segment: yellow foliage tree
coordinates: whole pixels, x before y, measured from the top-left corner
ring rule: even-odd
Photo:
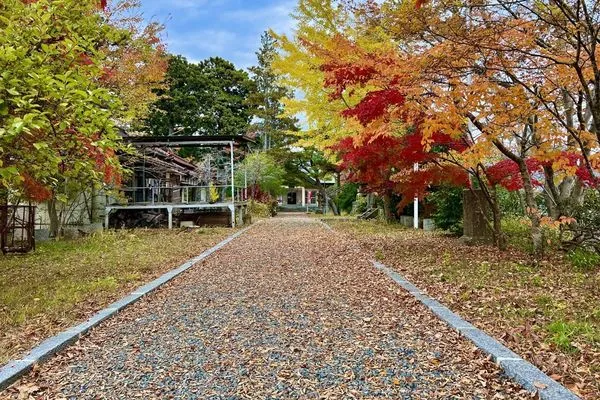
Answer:
[[[305,100],[290,105],[290,112],[306,112],[313,127],[302,134],[305,140],[325,147],[345,136],[353,136],[358,145],[366,137],[402,134],[417,122],[424,133],[423,147],[431,147],[431,137],[440,132],[468,141],[467,150],[448,155],[446,161],[462,167],[479,181],[493,207],[497,208],[493,184],[487,178],[486,167],[506,158],[516,164],[522,183],[527,209],[532,225],[532,238],[536,252],[542,248],[541,214],[535,199],[534,181],[527,162],[533,158],[543,165],[544,194],[551,216],[556,219],[569,213],[573,206],[581,202],[585,187],[596,185],[600,131],[600,77],[594,32],[599,11],[587,8],[585,0],[567,4],[545,1],[484,1],[475,6],[471,2],[421,1],[402,1],[365,2],[343,8],[339,3],[302,0],[297,11],[298,30],[294,40],[282,40],[281,71],[289,76],[287,83],[306,94]],[[406,96],[406,104],[399,108],[390,103],[378,117],[362,121],[339,119],[339,112],[372,99],[374,95],[391,89]],[[575,174],[581,167],[587,169],[588,183]],[[494,226],[499,231],[499,219],[496,215]]]

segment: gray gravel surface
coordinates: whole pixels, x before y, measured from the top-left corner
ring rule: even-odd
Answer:
[[[376,270],[353,242],[327,230],[314,219],[293,217],[271,219],[257,224],[244,234],[184,274],[97,328],[93,332],[36,369],[0,395],[4,398],[74,398],[281,399],[352,399],[356,398],[431,399],[507,399],[530,398],[526,392],[503,376],[500,370],[469,343],[447,327],[382,273]]]

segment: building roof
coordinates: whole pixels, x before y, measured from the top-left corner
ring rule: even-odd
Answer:
[[[133,170],[141,170],[152,171],[159,174],[172,173],[189,176],[196,176],[198,173],[198,167],[191,162],[177,155],[168,149],[162,148],[149,148],[143,150],[143,153],[135,154],[121,154],[121,161],[124,166]]]
[[[131,144],[137,147],[219,147],[228,144],[232,142],[236,145],[254,143],[254,140],[244,135],[213,135],[209,136],[123,136],[123,141]]]

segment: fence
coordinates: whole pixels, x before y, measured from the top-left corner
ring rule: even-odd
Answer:
[[[35,249],[35,206],[29,205],[2,205],[0,208],[0,243],[1,249],[4,254],[11,253],[25,253]]]

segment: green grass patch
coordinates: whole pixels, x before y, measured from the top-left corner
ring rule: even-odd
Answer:
[[[77,240],[40,243],[36,251],[25,255],[0,256],[0,363],[14,356],[17,344],[24,347],[35,344],[38,335],[48,336],[56,331],[59,326],[66,326],[124,295],[132,288],[146,282],[205,250],[232,232],[229,228],[202,228],[202,235],[191,232],[156,230],[105,232]],[[29,338],[32,331],[36,332],[33,339]]]
[[[573,342],[579,338],[584,338],[593,343],[600,343],[600,332],[590,323],[578,321],[569,321],[557,320],[548,325],[547,330],[551,333],[550,341],[562,350],[566,352],[577,352],[578,350]]]
[[[600,267],[600,254],[581,248],[577,248],[570,252],[569,252],[567,256],[571,264],[576,268],[582,270],[591,270]]]

